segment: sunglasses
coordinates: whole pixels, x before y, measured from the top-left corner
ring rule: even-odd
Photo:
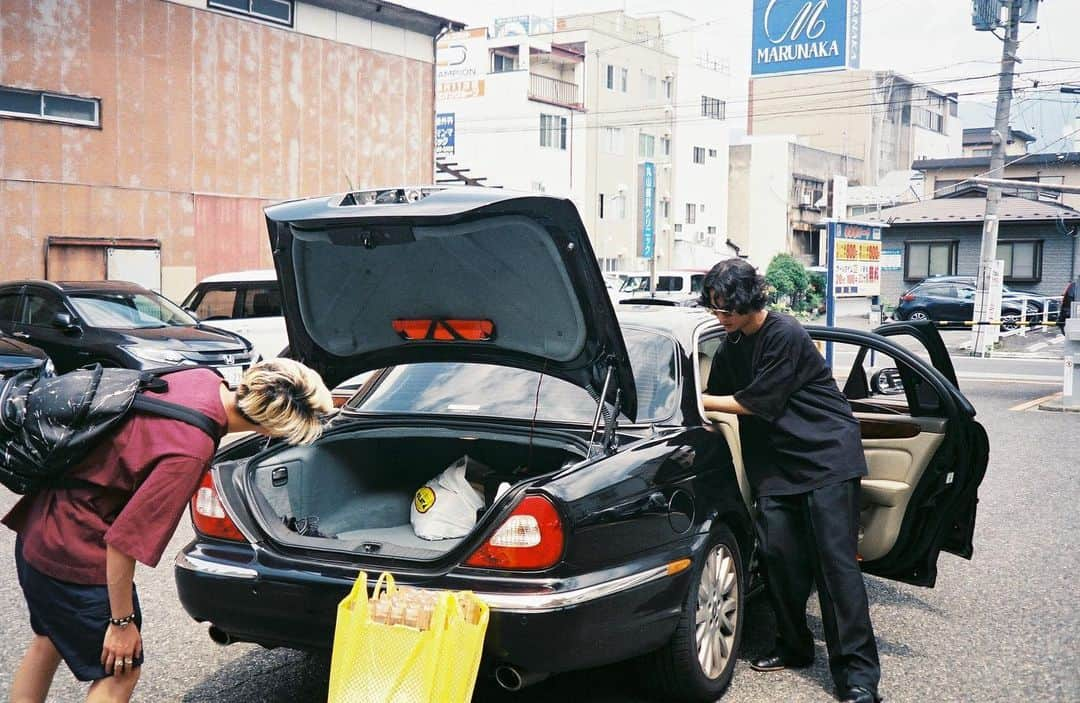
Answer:
[[[737,313],[735,310],[727,308],[707,307],[707,308],[712,314],[722,316],[730,316]]]

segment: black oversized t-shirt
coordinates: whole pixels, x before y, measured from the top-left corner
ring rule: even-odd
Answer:
[[[727,337],[713,360],[706,392],[713,395],[731,395],[754,415],[739,415],[740,438],[749,479],[756,495],[788,495],[810,491],[816,488],[867,474],[859,426],[846,399],[839,390],[821,354],[799,322],[788,315],[769,311],[762,327],[753,335],[732,334]]]

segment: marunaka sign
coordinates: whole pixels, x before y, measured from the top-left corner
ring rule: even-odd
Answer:
[[[861,35],[861,0],[754,0],[751,74],[755,76],[855,68],[859,67]]]

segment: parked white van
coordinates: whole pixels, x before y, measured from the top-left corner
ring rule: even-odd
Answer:
[[[199,282],[184,300],[182,307],[191,312],[201,321],[243,336],[251,342],[263,359],[277,357],[289,344],[281,306],[281,294],[274,269],[224,273],[210,276]]]

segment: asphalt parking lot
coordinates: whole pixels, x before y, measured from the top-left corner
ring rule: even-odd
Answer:
[[[991,435],[991,463],[980,494],[975,560],[968,562],[947,554],[941,557],[938,585],[933,591],[868,577],[867,583],[883,669],[882,691],[887,701],[1080,701],[1080,605],[1073,579],[1080,568],[1076,506],[1080,498],[1080,414],[1009,410],[1058,389],[1044,383],[976,381],[962,384]],[[260,703],[326,700],[327,658],[288,650],[267,651],[252,645],[216,646],[206,635],[206,626],[191,622],[177,602],[170,562],[153,569],[139,567],[137,579],[146,619],[144,632],[147,662],[134,699],[141,702],[212,701],[223,703]],[[816,600],[811,598],[810,621],[818,637],[818,657],[814,667],[803,671],[762,674],[751,671],[745,660],[769,647],[771,615],[763,600],[750,605],[742,657],[725,701],[829,701],[832,695]],[[557,700],[608,703],[648,703],[656,701],[643,693],[633,664],[554,677],[517,695],[478,695],[476,700],[533,702]],[[7,690],[30,631],[14,572],[12,532],[0,531],[0,567],[9,575],[0,586],[0,689]],[[49,699],[61,702],[81,700],[84,689],[62,666]],[[166,554],[173,555],[192,535],[185,519]],[[0,493],[0,509],[8,509],[15,497]]]

